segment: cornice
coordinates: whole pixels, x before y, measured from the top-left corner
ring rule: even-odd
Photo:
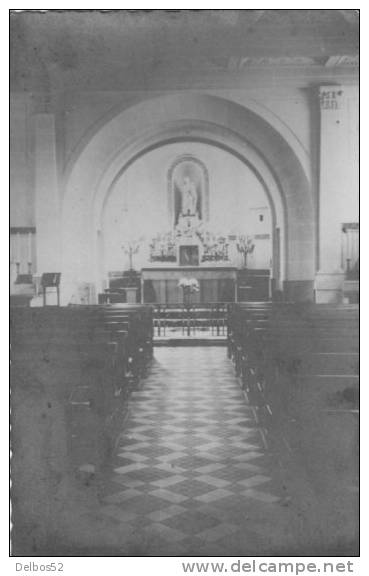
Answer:
[[[326,67],[330,68],[349,67],[357,68],[359,65],[359,55],[334,55],[327,58],[304,56],[289,56],[267,57],[230,57],[228,61],[228,69],[234,71],[239,71],[251,68],[290,67]]]

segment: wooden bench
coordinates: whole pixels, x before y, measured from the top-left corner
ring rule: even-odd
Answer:
[[[305,400],[310,392],[320,398],[322,410],[328,409],[330,401],[338,405],[340,397],[343,405],[347,405],[346,400],[352,399],[352,409],[356,410],[358,394],[358,309],[351,306],[335,307],[323,305],[305,306],[263,303],[235,305],[229,315],[228,353],[235,363],[236,374],[241,377],[245,388],[259,407],[269,407],[265,412],[270,415],[271,404],[284,404],[287,410],[286,397],[294,398],[297,387],[310,385],[307,395],[301,394]]]
[[[122,423],[122,416],[126,407],[128,395],[144,372],[144,367],[152,353],[152,325],[150,308],[138,306],[120,308],[92,306],[62,308],[17,309],[11,311],[11,324],[12,362],[11,377],[13,396],[13,410],[15,415],[24,395],[34,395],[52,405],[58,404],[61,408],[68,445],[67,451],[75,466],[88,462],[98,469],[109,455]]]

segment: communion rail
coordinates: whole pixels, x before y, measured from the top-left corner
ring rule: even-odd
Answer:
[[[195,337],[207,333],[212,336],[227,338],[227,304],[219,302],[216,303],[202,304],[157,304],[153,305],[153,315],[154,337],[165,337],[171,334],[176,334],[179,336]]]

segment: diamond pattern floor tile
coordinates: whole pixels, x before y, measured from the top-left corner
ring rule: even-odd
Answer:
[[[197,510],[193,510],[184,515],[178,516],[173,517],[166,521],[166,525],[173,527],[189,535],[192,534],[197,534],[207,529],[212,528],[219,525],[219,521],[215,518],[209,514],[205,514]]]
[[[238,529],[236,525],[229,524],[225,523],[221,523],[214,527],[209,529],[205,530],[199,534],[197,534],[198,537],[203,539],[206,541],[217,541],[227,535],[234,533]]]
[[[207,503],[217,501],[221,499],[232,495],[232,492],[228,490],[220,488],[217,489],[213,490],[212,490],[200,496],[197,496],[195,499],[202,502]]]
[[[174,503],[179,503],[184,501],[188,499],[188,496],[181,494],[176,493],[166,489],[161,488],[150,492],[152,495],[165,500],[166,501]]]
[[[147,515],[148,520],[155,522],[162,522],[176,515],[186,512],[186,508],[180,505],[173,504],[167,507],[153,512]]]
[[[104,487],[98,515],[107,519],[115,526],[122,526],[123,534],[127,534],[127,541],[122,541],[122,554],[141,555],[207,555],[217,551],[220,556],[230,552],[244,555],[244,548],[237,549],[237,541],[243,544],[250,529],[249,523],[256,506],[262,508],[264,515],[274,508],[281,498],[277,482],[273,480],[273,461],[266,452],[252,411],[246,403],[244,395],[234,374],[234,369],[223,349],[208,347],[156,348],[153,364],[139,391],[134,392],[130,399],[129,414],[119,439],[117,452],[109,479]]]

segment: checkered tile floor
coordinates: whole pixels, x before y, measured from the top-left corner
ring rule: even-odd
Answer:
[[[268,553],[276,530],[288,531],[287,522],[280,504],[283,495],[280,480],[272,471],[277,466],[265,449],[251,409],[247,404],[225,350],[214,347],[157,348],[152,367],[140,390],[132,394],[128,419],[122,432],[114,465],[102,491],[99,514],[112,521],[122,534],[122,555],[238,555]]]

